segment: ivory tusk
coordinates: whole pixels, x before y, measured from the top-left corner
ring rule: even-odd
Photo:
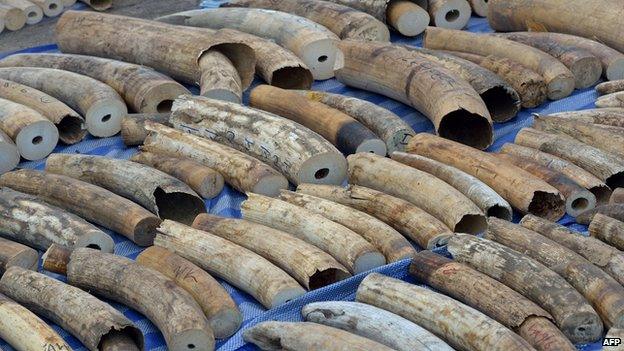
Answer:
[[[562,173],[535,162],[528,158],[517,156],[510,154],[503,153],[495,155],[500,159],[524,170],[536,177],[544,181],[560,191],[565,200],[565,209],[567,214],[574,217],[587,210],[595,208],[597,202],[595,196],[590,192]]]
[[[279,11],[288,13],[306,18],[323,26],[330,30],[341,39],[354,39],[376,41],[390,41],[390,34],[386,25],[371,15],[346,6],[334,3],[317,0],[305,0],[301,1],[291,0],[280,0],[276,1],[268,0],[231,0],[221,5],[221,7],[236,7],[259,8]]]
[[[508,222],[492,219],[487,232],[484,237],[495,241],[512,249],[525,254],[546,266],[561,276],[590,302],[601,318],[606,328],[614,326],[622,326],[624,321],[624,287],[599,268],[571,250],[525,227]]]
[[[387,310],[422,326],[444,340],[456,349],[469,351],[490,350],[508,351],[513,350],[533,350],[529,344],[509,329],[478,311],[451,298],[424,288],[376,273],[371,273],[365,278],[357,289],[356,300]]]
[[[180,97],[174,104],[174,112],[170,120],[174,127],[189,133],[213,140],[243,152],[273,166],[295,184],[306,183],[341,184],[346,178],[346,161],[343,155],[332,145],[318,134],[295,122],[264,111],[226,102],[195,97]],[[314,111],[314,116],[318,117],[319,111]]]
[[[11,267],[15,266],[20,267],[25,269],[36,270],[39,260],[39,256],[37,251],[27,246],[6,239],[0,238],[0,277]]]
[[[319,248],[332,256],[352,273],[358,274],[382,265],[386,263],[384,256],[372,245],[359,235],[345,227],[311,211],[278,199],[271,198],[256,194],[248,193],[248,199],[241,204],[242,218],[286,232]]]
[[[611,193],[611,189],[602,181],[595,176],[584,169],[568,161],[553,155],[531,148],[509,143],[505,143],[501,149],[501,153],[507,154],[519,157],[527,158],[534,162],[547,167],[555,171],[560,172],[591,192],[596,198],[598,204],[606,203]]]
[[[523,128],[517,135],[515,139],[515,143],[523,146],[531,147],[536,149],[565,159],[583,168],[593,174],[613,189],[624,186],[624,162],[618,157],[602,151],[596,148],[576,140],[571,137],[546,133],[532,128]]]
[[[113,0],[79,0],[82,2],[86,4],[96,11],[105,11],[112,7],[113,3]]]
[[[455,51],[442,51],[472,62],[498,75],[511,85],[520,97],[522,107],[528,108],[532,108],[540,105],[547,100],[548,93],[546,83],[541,75],[514,60],[504,57],[492,55],[484,56]]]
[[[26,23],[27,19],[24,13],[18,8],[8,5],[0,3],[0,22],[4,24],[4,28],[5,28],[11,31],[16,31],[24,27]]]
[[[492,55],[500,56],[515,60],[543,76],[548,88],[548,97],[552,100],[557,100],[569,96],[575,88],[574,76],[566,66],[553,57],[542,51],[510,40],[493,36],[476,34],[465,31],[457,31],[433,27],[429,27],[425,33],[423,46],[430,49],[461,51],[485,56]]]
[[[139,264],[159,272],[176,283],[190,294],[200,306],[208,320],[209,326],[213,331],[216,338],[226,338],[232,335],[240,328],[243,317],[236,304],[220,283],[206,272],[188,260],[166,249],[156,246],[152,246],[145,250],[137,257],[136,262]]]
[[[608,204],[599,206],[592,210],[587,211],[579,215],[576,219],[578,223],[588,225],[592,222],[595,216],[599,214],[615,219],[619,221],[624,221],[624,204],[617,203],[613,204]]]
[[[85,117],[87,131],[97,137],[107,137],[112,136],[119,132],[121,120],[127,113],[127,108],[124,102],[117,92],[106,84],[89,77],[66,71],[46,68],[21,67],[17,68],[0,68],[0,77],[9,80],[25,85],[50,95],[66,104]]]
[[[266,85],[261,85],[252,90],[249,98],[250,106],[282,116],[306,127],[319,134],[334,145],[345,154],[351,154],[359,152],[370,152],[385,156],[387,152],[385,142],[380,139],[370,130],[353,118],[337,109],[332,108],[322,103],[311,100],[295,92]]]
[[[7,134],[0,130],[0,175],[4,173],[8,172],[14,169],[19,164],[20,160],[20,155],[16,145],[13,141]]]
[[[301,311],[304,320],[325,325],[343,330],[372,340],[398,351],[413,351],[417,350],[428,351],[450,351],[454,350],[442,340],[418,325],[400,316],[377,307],[358,302],[338,301],[327,301],[311,303],[304,306]]]
[[[624,80],[617,80],[613,81],[610,81],[601,83],[596,86],[596,91],[601,95],[611,94],[617,92],[624,91]]]
[[[74,336],[89,350],[97,351],[101,341],[111,334],[119,331],[131,338],[139,349],[143,349],[143,336],[140,330],[125,316],[108,304],[80,289],[39,273],[15,267],[7,271],[0,280],[0,291],[7,296],[29,309],[49,319]],[[113,267],[100,267],[107,270]],[[94,252],[94,250],[82,249]]]
[[[140,351],[139,347],[135,344],[133,340],[128,336],[116,331],[114,331],[106,336],[102,339],[100,349],[103,351]]]
[[[547,117],[557,117],[575,120],[579,120],[584,122],[607,126],[618,127],[624,127],[624,108],[598,108],[596,109],[592,109],[577,111],[572,111],[556,113],[547,115]]]
[[[565,205],[564,200],[559,191],[550,185],[527,172],[492,155],[455,142],[428,134],[422,133],[412,138],[407,148],[407,152],[424,156],[457,168],[481,180],[497,192],[515,208],[524,213],[530,213],[547,218],[557,220],[565,214]]]
[[[32,351],[44,349],[46,350],[50,349],[71,351],[72,349],[51,327],[29,310],[0,293],[0,337],[15,349],[19,351]]]
[[[594,85],[600,78],[602,73],[602,65],[600,60],[590,52],[572,45],[564,45],[552,39],[548,36],[541,35],[541,33],[534,34],[534,32],[516,32],[512,33],[500,33],[494,35],[527,45],[545,52],[559,60],[562,63],[571,71],[575,78],[575,87],[578,89],[583,89]]]
[[[217,50],[209,50],[202,55],[198,63],[201,72],[200,83],[200,94],[206,97],[240,104],[242,100],[243,85],[239,75],[232,61],[225,55]]]
[[[143,144],[144,140],[147,138],[148,132],[145,127],[146,121],[150,121],[168,126],[172,126],[169,122],[170,117],[170,113],[158,113],[154,114],[128,114],[122,119],[121,126],[121,135],[125,145],[128,146],[134,146]]]
[[[385,223],[365,213],[344,205],[310,195],[282,190],[279,199],[304,208],[342,225],[363,237],[385,256],[388,263],[410,258],[414,256],[416,252],[410,243],[397,231]]]
[[[69,71],[90,77],[107,84],[117,92],[135,112],[145,113],[168,112],[174,99],[181,95],[190,94],[188,90],[170,78],[151,69],[146,67],[120,61],[90,56],[65,54],[20,54],[8,56],[0,61],[0,67],[32,67],[51,68]]]
[[[624,188],[618,188],[614,190],[610,198],[609,203],[612,204],[624,203]]]
[[[159,229],[159,233],[156,238],[155,245],[166,248],[187,259],[205,270],[253,296],[257,300],[268,309],[276,307],[297,298],[307,292],[291,276],[259,255],[245,248],[213,234],[186,226],[166,219]]]
[[[249,221],[219,217],[207,214],[197,216],[193,224],[194,228],[208,232],[241,246],[263,257],[283,270],[298,281],[302,286],[309,290],[317,289],[334,283],[350,276],[348,270],[327,253],[312,245],[287,233]]]
[[[312,21],[296,15],[271,10],[243,8],[217,8],[186,11],[176,14],[185,17],[184,25],[195,27],[207,27],[213,29],[230,28],[272,40],[281,46],[291,51],[301,59],[311,71],[314,78],[319,80],[333,78],[334,70],[342,66],[343,58],[342,54],[336,45],[339,38],[328,29]]]
[[[176,157],[186,157],[215,170],[222,174],[226,182],[241,192],[251,191],[276,197],[280,189],[288,188],[288,180],[278,172],[263,162],[227,146],[206,139],[153,123],[149,124],[145,127],[150,133],[141,150]]]
[[[437,132],[441,136],[483,149],[492,144],[492,128],[490,115],[483,101],[468,83],[455,77],[449,70],[426,59],[413,54],[403,47],[384,43],[375,43],[352,41],[342,41],[339,45],[345,55],[345,66],[336,72],[336,78],[346,85],[371,91],[391,98],[416,108],[432,121]]]
[[[38,249],[45,250],[54,243],[70,248],[77,247],[91,247],[107,252],[113,252],[114,242],[110,236],[81,218],[62,209],[48,204],[34,196],[18,192],[5,187],[0,187],[0,217],[2,221],[0,225],[0,235]]]
[[[62,0],[28,0],[30,1],[38,6],[42,9],[43,13],[46,17],[55,17],[59,15],[63,12],[63,7]]]
[[[487,1],[489,0],[469,0],[473,13],[474,13],[478,16],[483,17],[487,17],[488,15],[488,8]]]
[[[57,244],[51,244],[42,257],[42,268],[47,271],[59,274],[66,275],[67,273],[67,265],[70,260],[71,253],[71,249]]]
[[[303,184],[298,186],[297,192],[322,198],[351,207],[369,214],[388,224],[405,236],[417,243],[424,243],[421,247],[432,248],[444,246],[453,232],[442,222],[423,210],[407,201],[378,191],[363,187],[351,185],[347,188],[319,185]]]
[[[470,267],[429,251],[420,251],[410,265],[409,271],[412,276],[443,293],[482,312],[507,327],[515,331],[537,350],[544,351],[572,351],[577,349],[557,328],[551,321],[552,316],[534,303],[520,294],[505,285]]]
[[[217,196],[222,191],[224,184],[224,179],[222,175],[214,170],[189,159],[169,157],[148,152],[140,152],[132,156],[130,160],[139,163],[152,167],[170,175],[185,183],[194,191],[204,199],[211,199]]]
[[[601,108],[617,107],[620,108],[624,107],[624,92],[618,92],[602,96],[597,99],[595,103],[596,107]]]
[[[27,0],[3,0],[2,4],[14,7],[20,9],[26,17],[26,24],[30,25],[39,23],[43,18],[43,12],[41,8],[32,2]]]
[[[467,24],[470,19],[472,12],[470,3],[466,0],[429,0],[429,6],[428,10],[431,18],[431,25],[435,25],[436,27],[454,29],[463,29]]]
[[[602,335],[603,325],[598,315],[581,294],[568,284],[566,280],[540,263],[525,255],[492,241],[463,234],[458,234],[449,240],[448,249],[456,261],[467,264],[477,270],[501,282],[539,305],[551,314],[562,332],[574,343],[586,343],[595,341]]]
[[[112,230],[126,237],[141,246],[148,246],[152,244],[155,233],[155,228],[160,224],[160,219],[145,209],[134,203],[107,190],[91,184],[65,176],[30,170],[19,170],[0,175],[0,186],[6,186],[18,191],[37,196],[51,205],[59,207],[84,219]]]
[[[38,112],[56,125],[59,133],[59,139],[66,144],[74,144],[82,140],[86,135],[86,131],[84,128],[84,120],[79,114],[69,107],[55,98],[45,93],[22,84],[7,80],[0,79],[0,97],[28,107]]]
[[[206,212],[205,203],[191,188],[181,181],[165,173],[139,163],[126,160],[98,156],[56,153],[50,156],[46,163],[46,171],[52,173],[69,177],[93,184],[136,202],[158,216],[164,219],[172,219],[184,223],[191,224],[196,215]]]
[[[589,228],[589,234],[593,237],[599,239],[620,250],[624,249],[624,222],[600,213],[597,213],[592,219]]]
[[[513,211],[509,203],[491,188],[480,180],[456,168],[422,156],[400,152],[395,152],[391,154],[391,159],[432,175],[447,183],[462,193],[481,209],[486,216],[491,216],[507,220],[512,220]]]
[[[20,155],[27,160],[39,160],[48,156],[56,146],[59,139],[59,133],[55,125],[36,111],[26,106],[1,98],[0,99],[0,129],[5,133],[14,141]]]
[[[338,329],[314,323],[304,322],[292,323],[294,322],[281,322],[270,321],[257,324],[244,331],[243,338],[246,342],[253,343],[262,350],[287,350],[310,351],[320,350],[329,351],[341,351],[345,350],[360,351],[376,350],[377,351],[392,351],[392,349],[372,340]]]
[[[305,96],[310,100],[319,102],[338,110],[352,117],[369,129],[380,138],[385,141],[388,154],[397,151],[402,151],[411,137],[416,134],[410,126],[398,116],[389,110],[368,101],[356,98],[338,94],[334,94],[321,91],[301,90],[296,92]]]

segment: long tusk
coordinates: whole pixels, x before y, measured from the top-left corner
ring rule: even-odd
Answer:
[[[306,304],[301,311],[304,320],[325,325],[352,333],[380,343],[398,351],[412,351],[416,350],[429,351],[452,351],[453,349],[433,334],[416,324],[400,316],[377,307],[358,302],[338,301],[329,301]]]
[[[258,194],[248,193],[248,199],[241,204],[242,218],[286,232],[317,247],[331,255],[352,273],[357,274],[385,264],[386,262],[384,256],[362,237],[345,227],[311,211],[278,199],[269,198]]]
[[[495,156],[446,139],[422,133],[412,138],[406,151],[424,156],[457,168],[481,180],[497,192],[515,208],[525,213],[531,213],[543,217],[557,220],[565,214],[565,201],[558,190],[527,172],[511,164],[502,161]]]
[[[458,31],[432,27],[428,27],[425,33],[423,46],[430,49],[461,51],[485,56],[495,55],[513,59],[542,75],[548,85],[548,97],[553,100],[560,99],[570,95],[574,89],[575,85],[574,77],[568,68],[556,59],[543,51],[509,40],[493,36],[476,34],[465,31]]]
[[[34,196],[14,191],[6,187],[0,187],[0,217],[2,221],[0,225],[0,235],[41,250],[45,250],[54,243],[70,248],[77,247],[91,247],[107,252],[113,252],[114,242],[110,236],[81,218],[62,209],[48,204]]]
[[[170,175],[178,179],[186,184],[194,191],[204,199],[211,199],[217,196],[222,190],[224,186],[224,179],[222,175],[214,170],[189,159],[172,157],[146,152],[140,152],[131,157],[131,161],[147,165]]]
[[[330,220],[342,225],[363,237],[385,256],[388,263],[410,258],[414,256],[416,252],[411,244],[397,231],[383,222],[363,212],[354,209],[350,207],[317,197],[305,194],[282,190],[279,199],[301,207],[321,215]]]
[[[0,185],[9,187],[17,191],[23,192],[37,196],[48,203],[75,214],[89,221],[114,231],[126,237],[141,246],[148,246],[152,244],[156,228],[160,223],[160,219],[145,209],[129,200],[119,196],[103,188],[65,176],[30,170],[19,170],[0,175]]]
[[[614,190],[609,200],[609,203],[612,204],[624,203],[624,188],[618,188]]]
[[[624,318],[624,287],[599,268],[583,258],[583,257],[534,231],[513,223],[492,219],[488,231],[484,237],[497,242],[519,252],[524,253],[557,273],[565,279],[590,302],[603,321],[606,328],[614,326],[623,326]]]
[[[4,173],[8,172],[14,169],[19,164],[20,160],[20,154],[17,147],[11,138],[4,132],[0,129],[0,175]]]
[[[624,92],[620,91],[612,94],[604,95],[598,98],[595,103],[596,107],[601,108],[620,108],[624,107]]]
[[[127,108],[123,100],[114,89],[104,83],[82,75],[67,71],[46,68],[26,67],[0,68],[0,78],[13,81],[41,91],[54,97],[80,113],[85,118],[87,131],[97,137],[111,137],[120,131],[121,120],[127,113]]]
[[[501,153],[495,155],[500,159],[524,170],[549,184],[561,192],[565,200],[566,213],[571,216],[574,217],[587,210],[595,208],[597,202],[595,196],[589,191],[578,184],[573,180],[562,173],[540,164],[528,158],[516,156],[512,154]]]
[[[423,210],[407,201],[378,191],[363,187],[351,185],[347,188],[319,185],[303,184],[298,186],[297,192],[322,198],[351,207],[369,214],[388,224],[404,235],[424,248],[432,248],[444,246],[453,234],[449,228],[439,220]]]
[[[494,35],[530,46],[545,52],[559,60],[562,63],[571,71],[575,78],[575,87],[578,89],[583,89],[594,85],[600,78],[602,73],[602,65],[600,60],[590,52],[572,45],[566,45],[559,43],[547,36],[540,35],[542,33],[526,32],[516,32],[512,33],[499,33]]]
[[[0,293],[0,320],[3,320],[0,324],[0,337],[15,349],[22,351],[32,351],[44,349],[46,350],[50,349],[71,351],[72,349],[51,327],[29,310]]]
[[[459,30],[464,28],[468,23],[472,14],[472,10],[470,4],[467,0],[428,0],[429,4],[428,9],[431,20],[431,25],[442,28],[457,29]]]
[[[243,318],[235,302],[217,280],[188,260],[162,247],[152,246],[144,251],[137,257],[136,262],[161,273],[188,292],[201,307],[216,338],[226,338],[232,335],[240,328]]]
[[[589,228],[589,234],[593,237],[599,239],[620,250],[624,249],[624,222],[600,213],[597,213],[592,219]]]
[[[298,281],[304,287],[309,290],[317,289],[344,279],[350,276],[349,271],[331,256],[313,245],[284,232],[249,221],[219,217],[207,214],[202,214],[197,217],[193,224],[194,228],[205,231],[223,238],[254,252],[276,265]]]
[[[592,210],[587,211],[577,216],[576,221],[581,224],[589,225],[598,214],[613,218],[619,221],[624,221],[624,204],[618,203],[613,204],[607,204],[599,206]]]
[[[227,146],[206,139],[153,123],[147,123],[146,128],[150,133],[144,143],[142,150],[177,157],[186,157],[215,170],[223,175],[226,182],[241,192],[250,191],[271,196],[276,196],[280,189],[288,188],[288,180],[277,171],[261,161]]]
[[[371,91],[392,98],[415,108],[432,121],[436,130],[441,136],[483,149],[492,144],[492,128],[490,115],[483,101],[469,83],[457,78],[447,69],[424,58],[413,54],[403,47],[386,43],[377,43],[353,41],[342,41],[339,45],[345,55],[345,66],[336,72],[336,78],[346,85]]]
[[[55,98],[45,93],[22,84],[7,80],[0,79],[0,97],[28,107],[38,112],[56,125],[59,133],[59,139],[67,144],[74,144],[85,138],[87,132],[84,128],[84,120],[79,114],[69,107]]]
[[[572,111],[556,113],[547,115],[549,117],[558,117],[577,120],[581,120],[588,123],[617,127],[624,127],[624,108],[599,108],[595,109],[591,109],[578,111]]]
[[[172,219],[184,223],[190,224],[197,214],[206,212],[205,203],[191,188],[181,181],[165,173],[142,164],[130,161],[99,156],[68,154],[57,154],[50,155],[46,163],[46,171],[52,173],[66,176],[99,186],[119,195],[132,200],[164,219]]]
[[[490,350],[494,351],[531,350],[531,346],[516,334],[499,323],[480,312],[451,298],[424,288],[376,273],[371,273],[365,278],[357,289],[356,300],[387,310],[422,326],[444,340],[456,349],[469,351]]]
[[[148,132],[145,127],[146,121],[150,121],[168,126],[172,126],[169,122],[170,117],[170,113],[158,113],[154,114],[128,114],[122,119],[121,126],[121,135],[125,145],[128,146],[134,146],[143,144],[144,140],[147,138]]]
[[[456,261],[464,263],[510,287],[539,305],[551,314],[562,332],[574,343],[583,343],[596,341],[602,335],[603,325],[598,315],[581,294],[568,284],[564,278],[531,258],[495,242],[468,235],[462,234],[450,238],[448,249]],[[503,267],[514,267],[508,271]]]
[[[449,184],[462,193],[481,209],[486,216],[492,216],[507,220],[512,220],[513,210],[507,201],[486,184],[474,177],[456,168],[434,160],[419,155],[400,152],[395,152],[391,154],[391,159],[432,175]]]
[[[122,314],[111,306],[79,288],[72,286],[42,274],[15,267],[7,271],[0,280],[0,291],[13,300],[49,319],[74,336],[90,350],[95,351],[99,350],[100,342],[108,336],[119,331],[131,338],[139,349],[143,349],[143,336],[140,330],[128,319]],[[114,267],[104,266],[101,269],[110,269]],[[113,279],[116,284],[119,280]],[[85,249],[94,252],[98,251]]]
[[[26,24],[27,18],[23,12],[18,8],[8,5],[4,4],[0,4],[0,21],[3,25],[2,28],[5,28],[11,31],[15,31],[23,28]]]
[[[614,81],[604,82],[597,85],[595,89],[601,95],[605,95],[614,93],[622,91],[624,91],[624,80],[616,80]]]
[[[104,11],[112,7],[113,5],[113,0],[79,0],[82,2],[86,4],[96,11]],[[62,0],[65,1],[67,0]]]
[[[37,251],[27,246],[6,239],[0,238],[0,276],[10,268],[14,266],[21,267],[25,269],[36,270],[39,260],[39,256]]]
[[[336,44],[339,38],[328,29],[316,23],[302,17],[282,12],[262,9],[238,8],[217,8],[209,9],[194,10],[177,13],[176,16],[185,16],[184,25],[194,27],[205,27],[213,29],[220,29],[227,28],[241,31],[272,40],[281,46],[291,51],[301,59],[312,72],[315,79],[328,79],[334,77],[334,70],[342,66],[343,57],[341,52],[337,49]]]
[[[295,184],[304,183],[342,184],[346,177],[346,159],[333,145],[316,133],[297,123],[270,113],[236,104],[216,100],[194,97],[180,97],[174,104],[174,112],[169,120],[174,127],[183,131],[206,138],[239,150],[273,166]],[[318,117],[319,111],[314,111],[314,116]]]
[[[27,160],[39,160],[48,156],[57,145],[59,138],[59,133],[55,125],[36,111],[26,106],[1,98],[0,99],[0,129],[5,133],[14,141],[20,155]]]
[[[519,334],[538,351],[576,350],[574,346],[557,328],[551,321],[552,316],[534,303],[520,294],[496,280],[465,265],[429,251],[423,251],[418,253],[412,262],[409,271],[412,276],[441,292],[466,304],[480,311]]]
[[[248,293],[268,309],[276,307],[297,298],[306,292],[294,278],[261,256],[245,248],[213,234],[186,226],[175,222],[166,220],[159,228],[159,233],[156,238],[155,245],[166,248],[187,259],[212,274]]]

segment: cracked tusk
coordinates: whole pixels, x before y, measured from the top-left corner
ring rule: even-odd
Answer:
[[[128,114],[122,119],[121,126],[121,136],[126,146],[135,146],[143,144],[144,140],[147,138],[148,132],[145,127],[146,121],[153,121],[151,122],[162,124],[171,128],[169,121],[171,113],[149,113],[147,114]]]

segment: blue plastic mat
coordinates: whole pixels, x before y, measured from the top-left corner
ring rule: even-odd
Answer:
[[[367,273],[363,273],[352,278],[315,291],[310,292],[298,299],[276,308],[267,311],[250,296],[223,282],[224,286],[239,306],[244,316],[243,330],[262,321],[271,320],[300,321],[300,308],[308,302],[334,300],[353,300],[359,283]],[[512,142],[518,130],[532,123],[531,113],[551,113],[592,108],[597,95],[592,89],[578,91],[566,99],[547,103],[535,109],[523,110],[518,117],[509,122],[495,125],[495,142],[489,151],[496,151],[506,142]],[[411,108],[400,103],[382,96],[359,90],[346,87],[334,79],[315,82],[313,89],[348,95],[368,100],[394,112],[406,121],[418,132],[433,132],[433,126],[423,115]],[[69,146],[58,146],[54,152],[88,154],[127,159],[137,152],[136,148],[126,148],[119,136],[110,138],[98,139],[90,137],[77,145]],[[166,350],[165,342],[157,328],[147,319],[135,311],[116,303],[110,303],[138,325],[145,336],[145,350]],[[228,217],[240,217],[240,205],[245,196],[227,186],[217,198],[205,202],[210,213]],[[115,253],[134,259],[142,249],[121,236],[106,230],[116,241]],[[407,272],[409,261],[405,260],[373,270],[413,283]],[[258,350],[253,346],[244,344],[240,331],[228,340],[218,340],[217,349],[221,351],[242,350]],[[491,32],[486,20],[481,18],[472,18],[467,29],[473,32]],[[53,326],[74,350],[86,350],[79,341],[57,326]],[[417,46],[421,46],[421,38],[409,39],[393,34],[393,41]],[[54,44],[23,50],[18,52],[59,52]],[[19,164],[20,168],[44,169],[45,160],[36,162],[26,162]],[[580,231],[586,231],[586,227],[576,224],[570,216],[559,222]],[[601,350],[601,343],[583,346],[580,350]],[[216,7],[219,1],[205,1],[202,7]],[[13,350],[1,340],[0,345],[6,350]],[[63,276],[48,274],[62,280]],[[262,84],[257,78],[253,85]],[[9,54],[0,54],[1,59]]]

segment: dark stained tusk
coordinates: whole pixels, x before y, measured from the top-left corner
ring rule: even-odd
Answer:
[[[143,144],[144,140],[147,138],[148,132],[145,127],[146,121],[150,121],[168,126],[172,125],[169,123],[170,113],[158,113],[154,114],[128,114],[122,119],[121,126],[121,136],[126,146],[134,146]]]
[[[611,245],[620,250],[624,249],[624,222],[600,213],[597,213],[593,218],[589,226],[589,232],[591,236],[601,240]]]
[[[588,225],[592,222],[595,216],[599,214],[615,219],[619,221],[624,221],[624,204],[618,203],[613,204],[608,204],[599,206],[592,210],[590,210],[580,214],[576,219],[578,223]]]
[[[0,277],[11,267],[15,266],[36,271],[39,259],[39,255],[37,251],[27,246],[6,239],[0,238]]]
[[[623,204],[624,202],[624,188],[618,188],[614,190],[609,200],[609,203],[612,204]]]

